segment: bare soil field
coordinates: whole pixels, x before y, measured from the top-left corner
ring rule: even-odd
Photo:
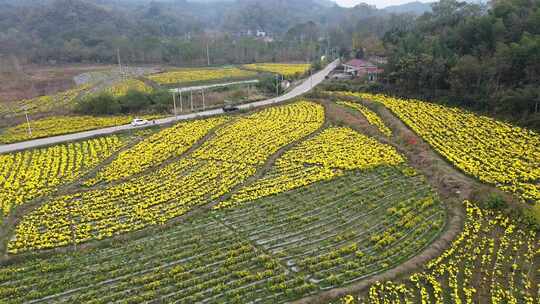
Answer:
[[[5,71],[0,70],[0,102],[7,102],[53,94],[73,88],[76,84],[72,78],[78,75],[86,72],[109,70],[114,66],[108,65],[89,65],[81,64],[79,65],[57,65],[53,66],[35,65],[23,65],[16,69],[12,69]]]

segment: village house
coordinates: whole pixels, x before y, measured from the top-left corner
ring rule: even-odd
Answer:
[[[366,77],[368,81],[375,81],[378,79],[378,75],[384,71],[378,67],[374,64],[372,62],[360,59],[353,59],[343,64],[344,72],[351,74],[355,77],[359,78]]]

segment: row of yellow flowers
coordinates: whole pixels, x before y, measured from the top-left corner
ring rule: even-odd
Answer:
[[[164,223],[187,212],[194,206],[208,203],[223,195],[255,173],[258,166],[281,148],[308,135],[322,126],[324,118],[323,106],[308,102],[299,102],[290,105],[271,108],[248,116],[217,130],[214,138],[206,142],[189,156],[155,171],[110,187],[78,193],[53,199],[25,217],[16,228],[16,236],[8,244],[9,252],[14,253],[37,249],[51,248],[98,239],[102,239],[148,226]]]
[[[126,124],[130,123],[134,117],[130,116],[106,116],[102,117],[86,116],[55,116],[33,121],[30,122],[31,134],[29,134],[27,122],[6,129],[3,133],[0,134],[0,143],[10,143],[46,137],[90,130]]]
[[[306,73],[310,69],[311,65],[309,64],[304,64],[282,63],[257,63],[255,64],[250,64],[244,65],[244,68],[257,71],[274,73],[282,75],[286,77],[300,76]]]
[[[460,169],[484,182],[496,185],[501,189],[519,194],[523,199],[540,203],[540,134],[533,131],[513,126],[509,124],[462,110],[416,100],[409,100],[394,98],[382,95],[362,94],[351,94],[358,97],[382,103],[394,113],[441,154]]]
[[[109,182],[127,178],[145,171],[146,169],[158,166],[169,158],[180,156],[199,140],[203,138],[210,130],[226,122],[228,117],[219,117],[213,118],[180,123],[172,127],[161,131],[143,140],[128,150],[120,152],[116,159],[97,174],[96,178],[86,182],[88,186],[93,185],[98,182],[103,181]]]
[[[151,93],[153,90],[153,88],[149,86],[142,81],[137,79],[126,79],[128,80],[121,81],[113,85],[105,90],[105,92],[109,93],[115,97],[124,96],[126,95],[128,91],[132,90],[141,92],[146,93]]]
[[[123,141],[115,135],[96,139],[22,152],[0,155],[0,210],[5,215],[9,214],[11,209],[32,199],[51,193],[60,185],[74,180],[110,156],[123,145]]]
[[[150,79],[160,84],[174,84],[198,82],[211,81],[223,79],[223,80],[230,79],[236,79],[252,77],[256,76],[256,73],[234,67],[227,67],[225,68],[185,68],[157,74],[149,76]]]
[[[350,295],[341,299],[341,303],[360,303],[381,304],[402,302],[407,303],[477,303],[481,302],[500,303],[521,303],[534,304],[538,303],[538,284],[536,278],[539,271],[537,262],[540,257],[540,241],[538,232],[531,230],[496,211],[481,210],[472,203],[465,201],[467,216],[464,230],[442,255],[428,263],[426,271],[413,274],[403,282],[379,282],[370,287],[368,298],[363,301]]]
[[[299,139],[313,132],[321,127],[324,121],[324,110],[322,106],[311,102],[301,101],[287,106],[275,107],[253,114],[221,129],[217,130],[215,139],[205,142],[200,149],[194,152],[193,156],[200,159],[215,160],[234,162],[242,162],[255,165],[261,165],[275,152],[280,148],[291,142],[291,139]]]
[[[366,107],[358,103],[344,101],[340,101],[338,104],[352,108],[362,113],[369,123],[377,127],[381,133],[388,137],[392,137],[392,131],[386,126],[384,122],[377,114]]]
[[[382,144],[375,140],[349,128],[333,127],[325,130],[318,135],[297,145],[277,160],[275,165],[269,174],[253,184],[239,190],[230,200],[223,202],[216,206],[217,209],[236,205],[243,202],[255,200],[259,198],[287,191],[317,182],[334,178],[343,174],[344,170],[367,169],[382,165],[397,165],[403,163],[404,159],[393,147]]]

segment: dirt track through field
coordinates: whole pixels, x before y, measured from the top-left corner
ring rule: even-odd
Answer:
[[[429,261],[443,253],[462,230],[465,215],[461,204],[463,200],[472,198],[472,185],[477,184],[474,180],[458,171],[445,161],[434,151],[417,135],[385,108],[365,102],[362,103],[379,114],[385,123],[393,132],[393,137],[389,139],[379,133],[371,126],[366,126],[367,122],[359,112],[354,115],[343,107],[331,102],[324,102],[328,110],[329,119],[339,124],[344,124],[378,139],[382,142],[393,146],[408,159],[408,164],[427,177],[428,182],[437,192],[445,203],[448,211],[448,217],[446,226],[440,237],[417,255],[404,263],[390,270],[371,277],[349,286],[334,289],[295,301],[294,303],[301,304],[326,303],[348,294],[357,294],[365,292],[374,282],[398,279],[421,269]]]

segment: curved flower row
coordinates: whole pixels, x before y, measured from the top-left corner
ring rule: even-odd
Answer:
[[[324,111],[322,106],[311,102],[302,101],[287,106],[275,107],[256,113],[218,130],[214,139],[206,142],[198,150],[194,152],[193,156],[200,159],[215,160],[234,162],[243,162],[255,165],[262,165],[268,157],[275,153],[280,148],[291,142],[291,139],[299,139],[313,132],[321,127],[324,121]]]
[[[222,124],[228,120],[226,117],[221,117],[180,123],[173,127],[168,128],[157,133],[147,138],[128,150],[121,152],[113,162],[98,173],[96,178],[86,184],[92,185],[100,181],[114,181],[129,177],[142,172],[147,169],[158,165],[169,158],[180,156],[199,140],[203,138],[210,130]]]
[[[523,199],[540,203],[540,134],[533,131],[513,126],[509,124],[462,110],[416,100],[410,100],[398,99],[382,95],[362,94],[357,94],[358,97],[382,103],[394,113],[441,154],[456,166],[465,172],[487,183],[493,184],[503,190],[519,194]]]
[[[425,272],[415,273],[402,283],[391,282],[378,282],[370,288],[368,298],[361,303],[394,303],[403,301],[407,303],[474,303],[484,302],[499,303],[537,303],[539,298],[535,284],[539,268],[538,261],[540,257],[540,235],[498,212],[482,210],[466,200],[467,217],[464,230],[443,254],[429,263]],[[346,296],[341,302],[357,303],[353,296]]]
[[[32,134],[28,134],[28,125],[24,123],[18,125],[7,129],[0,135],[0,143],[10,143],[58,135],[78,132],[118,125],[128,124],[134,117],[129,116],[108,116],[104,117],[82,116],[55,116],[29,122],[30,123]]]
[[[330,128],[325,130],[320,134],[299,144],[278,159],[272,171],[260,180],[240,190],[232,196],[230,200],[222,202],[215,207],[218,209],[236,205],[243,202],[255,200],[259,198],[287,191],[317,182],[334,178],[343,174],[343,170],[367,169],[382,165],[397,165],[403,163],[404,159],[393,147],[382,144],[373,139],[348,128]]]
[[[363,278],[392,268],[414,255],[432,241],[444,227],[445,217],[444,207],[421,177],[410,178],[399,172],[399,168],[384,166],[371,170],[348,172],[336,180],[321,183],[234,208],[209,213],[199,212],[165,229],[155,229],[133,240],[114,242],[108,245],[56,254],[18,259],[0,268],[0,303],[50,302],[79,303],[138,303],[159,301],[189,303],[288,303],[331,288],[346,286]],[[82,204],[75,200],[74,204],[66,204],[65,208],[83,208]],[[121,218],[117,221],[125,223],[127,218]],[[185,164],[190,168],[197,164]],[[77,234],[86,232],[71,230]]]
[[[296,76],[300,76],[306,73],[310,69],[311,65],[309,64],[303,64],[281,63],[259,63],[255,64],[250,64],[244,65],[244,68],[257,71],[274,73],[282,75],[286,77]]]
[[[150,79],[160,84],[173,84],[186,83],[210,81],[222,79],[236,79],[252,77],[256,76],[256,73],[237,68],[231,67],[229,68],[187,68],[161,73],[149,76]]]
[[[110,136],[85,141],[10,154],[0,155],[0,210],[4,215],[8,214],[13,207],[20,205],[32,199],[51,193],[61,184],[73,181],[105,159],[109,157],[124,144],[117,136]]]
[[[223,195],[255,173],[258,166],[282,147],[308,135],[318,129],[323,124],[324,114],[322,106],[307,102],[301,102],[289,105],[271,108],[238,120],[233,123],[218,130],[215,137],[196,150],[188,157],[168,165],[159,170],[104,189],[99,189],[56,198],[25,217],[17,227],[15,238],[8,243],[9,252],[14,253],[36,249],[52,248],[95,239],[101,239],[143,228],[151,225],[162,224],[189,211],[192,207],[209,203]]]
[[[362,105],[357,103],[344,101],[341,101],[337,103],[354,109],[362,113],[369,123],[377,127],[385,136],[390,137],[392,136],[392,131],[388,128],[380,117],[374,112],[370,110],[366,107]]]

